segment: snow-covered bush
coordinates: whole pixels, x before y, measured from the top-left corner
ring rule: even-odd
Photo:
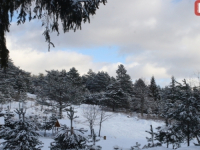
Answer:
[[[13,129],[9,127],[5,127],[1,129],[0,134],[4,139],[5,141],[1,144],[3,144],[3,149],[8,150],[41,150],[42,141],[41,143],[38,139],[38,138],[40,135],[34,130],[35,128],[33,123],[31,122],[27,122],[22,120],[18,120],[10,123],[15,127]]]
[[[55,139],[54,137],[55,142],[52,142],[50,148],[52,150],[56,150],[60,149],[65,150],[72,150],[70,149],[78,150],[85,149],[86,147],[87,138],[83,135],[86,131],[82,129],[74,129],[72,133],[70,129],[64,125],[65,126],[61,126],[61,130],[59,132],[55,137]]]

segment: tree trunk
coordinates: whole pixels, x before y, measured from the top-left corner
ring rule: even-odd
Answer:
[[[199,145],[200,143],[200,141],[197,135],[196,134],[196,138],[198,142]]]
[[[71,136],[73,133],[73,125],[72,127],[73,121],[72,123],[73,120],[71,118]]]
[[[43,105],[41,105],[41,111],[43,111]]]
[[[90,123],[90,127],[91,135],[92,137],[92,123]]]
[[[98,136],[100,137],[101,127],[102,122],[100,122],[99,134]]]
[[[62,102],[60,100],[59,105],[60,105],[59,110],[59,116],[61,120],[62,118]]]
[[[189,147],[190,145],[190,136],[189,125],[189,121],[187,124],[187,141]]]
[[[113,100],[113,107],[112,108],[114,113],[115,109],[115,104]]]
[[[141,102],[141,115],[143,118],[144,105],[144,97],[142,95]]]

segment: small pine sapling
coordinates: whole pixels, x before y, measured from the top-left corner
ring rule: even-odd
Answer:
[[[142,145],[140,144],[137,142],[136,141],[136,145],[131,147],[131,149],[129,150],[141,150],[140,146]]]
[[[13,126],[13,128],[7,127],[2,128],[0,132],[0,135],[3,135],[3,137],[5,141],[3,142],[2,142],[4,150],[41,150],[42,144],[43,144],[42,142],[38,140],[38,138],[40,135],[35,130],[34,131],[35,127],[34,123],[25,120],[25,112],[22,108],[21,110],[16,110],[15,112],[23,115],[23,119],[19,119],[21,120],[11,122],[11,123]]]
[[[150,125],[150,131],[144,131],[150,134],[151,136],[151,138],[147,137],[146,138],[148,142],[150,142],[150,146],[150,147],[154,147],[154,134],[152,125]],[[148,143],[148,144],[149,144],[149,143]]]
[[[73,120],[79,117],[77,116],[75,116],[76,111],[75,113],[74,108],[70,107],[69,109],[64,109],[67,111],[67,115],[68,119],[70,119],[71,126],[70,124],[71,128],[70,126],[71,130],[71,135],[73,132]]]
[[[50,149],[53,150],[59,150],[57,149],[66,150],[73,149],[80,150],[84,150],[86,147],[87,138],[82,134],[87,131],[81,128],[82,129],[75,129],[73,130],[73,134],[70,134],[71,130],[72,129],[70,129],[65,125],[60,127],[62,128],[61,129],[57,135],[55,136],[54,140],[55,141],[51,143]]]
[[[162,146],[161,145],[161,143],[154,143],[156,133],[154,133],[152,125],[150,125],[150,131],[145,131],[151,135],[150,139],[149,137],[146,137],[147,141],[149,142],[148,145],[144,145],[149,148],[152,147]]]
[[[100,146],[96,146],[96,142],[100,141],[99,137],[98,139],[96,133],[95,134],[94,129],[92,129],[92,133],[93,131],[92,135],[91,140],[87,141],[90,142],[94,143],[92,145],[88,145],[88,148],[92,150],[100,150],[103,148]]]

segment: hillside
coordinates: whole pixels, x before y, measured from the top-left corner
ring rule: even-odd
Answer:
[[[145,132],[145,130],[149,130],[151,124],[154,128],[155,128],[164,124],[162,121],[158,121],[139,119],[136,114],[126,115],[128,114],[121,113],[105,112],[111,116],[108,120],[103,123],[102,127],[101,136],[101,140],[95,144],[102,146],[102,150],[112,150],[114,146],[116,147],[123,148],[123,150],[129,150],[130,147],[135,145],[137,141],[138,142],[140,143],[142,148],[147,142],[146,137],[148,136],[149,138],[149,134]],[[29,99],[25,105],[27,109],[26,113],[26,117],[31,116],[38,115],[42,122],[42,117],[45,116],[43,112],[45,108],[45,106],[41,112],[41,106],[35,104],[35,100],[36,96],[31,94],[28,94]],[[89,126],[87,124],[83,116],[83,109],[87,109],[88,105],[75,106],[74,104],[75,111],[78,113],[76,113],[79,118],[75,119],[74,124],[74,128],[83,128],[88,130],[87,134],[89,134]],[[40,137],[40,139],[44,144],[42,150],[48,150],[51,142],[53,141],[51,133],[51,131],[48,131],[47,137]],[[192,147],[181,148],[178,150],[197,150],[198,147]],[[13,102],[11,106],[11,107],[12,112],[15,108],[18,108],[18,104],[17,102]],[[63,115],[64,117],[64,123],[66,120],[66,124],[69,125],[69,120],[66,116],[66,112],[65,111]],[[99,126],[96,124],[94,127],[95,133],[98,134]],[[152,150],[167,150],[167,148],[162,147],[159,148],[152,148]],[[3,111],[7,108],[7,105],[3,105],[4,110]],[[103,136],[106,136],[106,140],[103,139]],[[39,133],[43,134],[43,130]],[[46,115],[50,115],[51,114],[46,114]],[[2,141],[1,139],[0,142]]]

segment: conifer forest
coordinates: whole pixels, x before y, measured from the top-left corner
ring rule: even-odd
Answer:
[[[175,149],[180,148],[183,143],[188,146],[195,144],[197,148],[200,143],[200,91],[199,86],[191,86],[185,78],[180,82],[176,81],[176,78],[172,76],[171,81],[168,86],[162,87],[156,84],[156,80],[153,75],[149,83],[141,78],[134,81],[131,78],[123,64],[118,65],[116,72],[116,77],[111,76],[105,71],[94,72],[90,69],[87,73],[81,76],[76,68],[74,67],[67,71],[63,69],[62,71],[54,70],[46,71],[46,74],[33,75],[15,66],[11,59],[9,60],[7,70],[1,69],[0,75],[1,115],[4,119],[5,124],[1,126],[0,135],[3,140],[1,143],[3,149],[13,149],[26,150],[30,149],[37,150],[42,149],[44,142],[38,139],[48,137],[52,139],[47,148],[54,150],[81,149],[88,150],[93,149],[98,150],[103,148],[97,142],[105,139],[101,132],[105,128],[104,124],[113,118],[117,114],[126,114],[125,118],[132,118],[137,117],[141,120],[157,120],[159,126],[153,126],[151,125],[144,130],[147,134],[146,144],[142,145],[138,142],[129,147],[130,150],[152,148],[168,148]],[[121,149],[117,145],[112,145],[113,149]],[[58,120],[59,126],[55,127]],[[34,108],[33,113],[29,110]],[[63,119],[67,122],[62,124]],[[41,112],[36,114],[34,111]]]

